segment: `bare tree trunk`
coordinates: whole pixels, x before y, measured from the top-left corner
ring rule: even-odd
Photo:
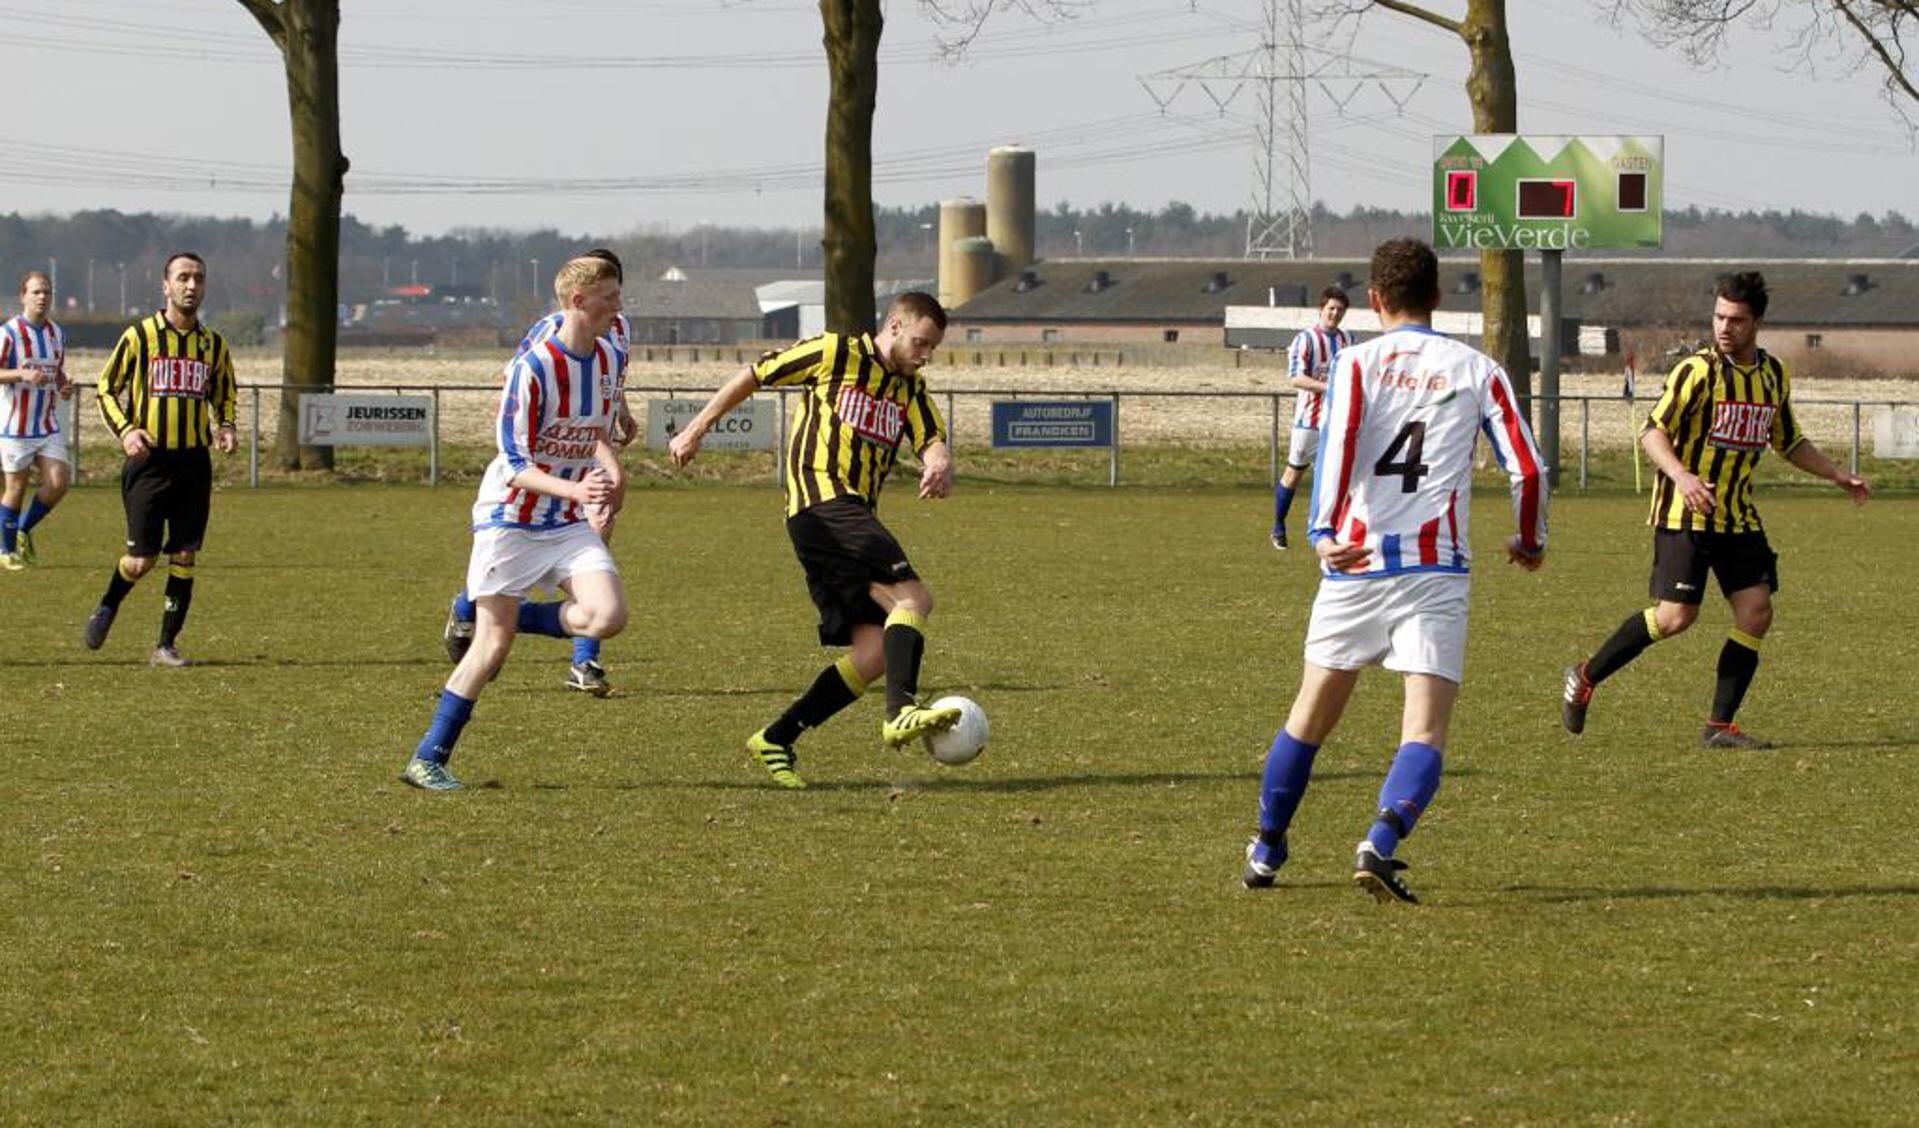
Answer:
[[[338,328],[340,219],[344,176],[349,168],[340,140],[338,61],[339,0],[240,0],[283,52],[293,146],[293,183],[287,225],[287,322],[284,334],[283,385],[275,448],[278,464],[285,469],[332,469],[333,448],[298,446],[298,391],[330,389],[334,383]]]
[[[831,80],[826,137],[823,253],[826,291],[825,326],[836,333],[870,332],[875,323],[874,280],[876,241],[871,192],[871,142],[883,18],[879,0],[819,0]]]
[[[1473,114],[1476,133],[1517,133],[1517,103],[1516,80],[1507,25],[1505,0],[1468,0],[1466,16],[1458,21],[1432,12],[1408,0],[1370,0],[1376,6],[1441,27],[1459,36],[1468,47],[1472,64],[1465,86]],[[1530,352],[1526,328],[1527,308],[1522,251],[1481,251],[1483,349],[1505,368],[1522,403],[1520,408],[1530,418],[1532,385]]]
[[[1516,80],[1503,0],[1471,0],[1460,31],[1469,48],[1472,63],[1465,87],[1473,110],[1476,133],[1517,133]],[[1530,419],[1532,390],[1523,251],[1481,251],[1482,307],[1484,322],[1483,349],[1505,368],[1521,401],[1520,411]]]

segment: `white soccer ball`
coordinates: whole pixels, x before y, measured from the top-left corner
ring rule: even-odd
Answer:
[[[950,729],[926,737],[926,744],[933,758],[944,765],[955,766],[966,764],[978,757],[985,748],[989,735],[989,725],[986,715],[977,703],[966,697],[948,696],[930,703],[933,709],[959,708],[961,716]]]

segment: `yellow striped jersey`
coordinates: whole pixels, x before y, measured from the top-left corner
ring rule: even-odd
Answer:
[[[1683,360],[1673,369],[1644,426],[1661,428],[1671,440],[1679,460],[1693,473],[1714,487],[1716,505],[1706,516],[1690,511],[1672,480],[1661,472],[1656,478],[1649,523],[1657,528],[1728,533],[1757,531],[1763,528],[1753,501],[1753,472],[1768,445],[1785,456],[1806,439],[1791,410],[1789,376],[1784,363],[1760,349],[1752,366],[1742,366],[1709,348]]]
[[[177,450],[209,447],[214,426],[234,424],[238,390],[230,350],[222,335],[201,323],[186,333],[172,327],[160,312],[127,327],[107,361],[98,384],[99,405],[104,420],[117,437],[133,427],[149,432],[156,449]]]
[[[799,386],[805,390],[787,438],[786,490],[788,516],[835,498],[855,497],[875,507],[883,481],[894,465],[902,439],[908,439],[917,453],[947,435],[923,377],[888,371],[870,333],[854,336],[826,333],[762,357],[753,371],[761,387]]]

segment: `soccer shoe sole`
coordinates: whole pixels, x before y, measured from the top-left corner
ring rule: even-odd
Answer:
[[[97,650],[102,647],[108,636],[117,613],[114,609],[100,606],[89,616],[83,637],[84,645],[90,650]]]
[[[1402,882],[1397,879],[1396,873],[1407,868],[1406,864],[1395,859],[1383,858],[1373,855],[1371,864],[1356,858],[1353,881],[1361,890],[1370,894],[1380,903],[1394,903],[1419,904],[1418,897]]]
[[[1572,695],[1580,680],[1579,666],[1567,667],[1563,674],[1564,682],[1562,690],[1562,725],[1570,734],[1577,735],[1583,733],[1590,704],[1590,692],[1586,703],[1581,703],[1575,700]]]

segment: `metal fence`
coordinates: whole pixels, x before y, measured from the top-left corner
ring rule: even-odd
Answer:
[[[989,445],[991,402],[1009,400],[1101,400],[1113,404],[1114,443],[1108,450],[1109,485],[1120,485],[1123,447],[1157,442],[1191,446],[1264,444],[1270,481],[1276,482],[1283,466],[1295,392],[1196,390],[1015,390],[980,388],[938,389],[955,450]],[[488,445],[499,389],[497,384],[358,384],[323,387],[273,384],[241,384],[240,414],[247,433],[250,486],[261,485],[262,425],[277,424],[280,398],[286,391],[373,394],[422,395],[430,400],[427,482],[438,485],[444,445]],[[1611,436],[1611,449],[1636,448],[1635,434],[1652,400],[1619,396],[1563,395],[1559,397],[1561,435],[1561,487],[1576,465],[1578,489],[1589,488],[1596,426]],[[1919,406],[1916,400],[1794,399],[1802,427],[1838,460],[1833,429],[1848,439],[1845,461],[1854,473],[1859,472],[1867,410]],[[79,471],[83,420],[91,416],[92,384],[79,384],[66,416],[74,468]],[[651,384],[627,387],[636,415],[644,415],[644,397],[705,398],[715,390],[712,386]],[[777,388],[758,395],[778,398],[781,435],[788,425],[790,398],[802,392]],[[769,461],[775,478],[784,474],[784,461],[776,449]],[[1544,398],[1534,395],[1536,419]]]

